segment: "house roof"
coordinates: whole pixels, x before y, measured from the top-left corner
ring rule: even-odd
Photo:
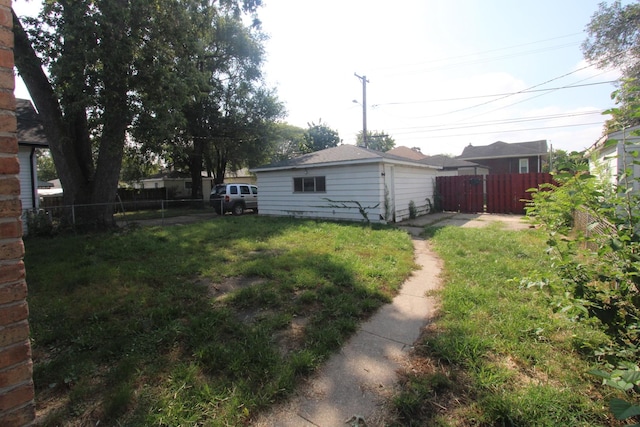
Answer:
[[[260,172],[270,170],[295,169],[301,168],[360,163],[371,163],[384,161],[402,164],[425,166],[435,169],[440,169],[437,167],[420,163],[414,160],[353,145],[345,144],[327,149],[314,152],[290,159],[277,162],[251,169],[252,172]]]
[[[405,146],[398,146],[386,152],[388,154],[406,158],[414,160],[420,160],[428,157],[420,152]]]
[[[450,157],[445,155],[436,155],[423,158],[420,162],[429,165],[441,167],[444,169],[456,169],[464,167],[481,167],[485,168],[487,167],[478,164],[457,158]]]
[[[628,128],[624,131],[624,135],[622,130],[614,132],[603,136],[598,140],[590,147],[585,151],[584,157],[588,158],[594,151],[597,151],[603,147],[607,141],[612,140],[616,140],[620,142],[624,139],[626,143],[640,144],[640,136],[636,133],[640,132],[640,125]]]
[[[16,99],[16,108],[17,130],[18,143],[21,145],[25,145],[43,147],[48,147],[49,145],[48,141],[44,132],[44,128],[38,114],[32,104],[30,100],[22,99]]]
[[[496,142],[486,146],[474,146],[470,144],[464,148],[463,153],[458,158],[467,160],[514,157],[548,155],[547,140],[538,140],[532,141],[516,143],[508,143],[501,141]]]

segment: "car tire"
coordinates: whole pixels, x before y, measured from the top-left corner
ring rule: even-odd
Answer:
[[[243,214],[244,212],[244,207],[242,203],[237,203],[233,206],[232,211],[233,215],[238,216]]]

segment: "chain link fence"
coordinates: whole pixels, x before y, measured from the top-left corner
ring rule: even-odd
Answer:
[[[84,226],[83,219],[87,217],[86,212],[98,208],[102,209],[106,206],[109,211],[113,213],[113,218],[118,226],[128,226],[133,224],[168,225],[178,222],[188,223],[217,216],[213,207],[211,207],[208,200],[197,199],[157,200],[124,200],[118,199],[112,204],[86,204],[64,205],[58,200],[52,202],[45,199],[38,210],[28,209],[23,211],[24,235],[49,235],[67,231],[75,231]]]

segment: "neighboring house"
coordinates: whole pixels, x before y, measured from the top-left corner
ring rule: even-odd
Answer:
[[[192,181],[189,173],[177,171],[165,171],[141,180],[133,186],[134,188],[149,189],[165,189],[165,199],[174,199],[189,198],[191,195],[191,185]],[[209,180],[203,179],[203,194],[209,194],[212,185],[208,185],[208,193],[204,187],[205,183]]]
[[[39,203],[38,190],[39,184],[37,172],[36,149],[49,147],[42,123],[37,113],[30,100],[20,99],[16,99],[17,136],[19,149],[18,156],[20,167],[20,171],[19,176],[21,193],[20,198],[22,204],[23,216],[23,226],[26,234],[27,230],[27,223],[24,213],[39,209]]]
[[[146,189],[153,188],[166,188],[166,198],[170,199],[191,198],[192,179],[189,173],[174,171],[170,172],[163,172],[141,180],[133,187]],[[225,183],[240,183],[255,184],[256,180],[255,176],[249,173],[249,169],[243,169],[233,172],[229,172],[225,177]],[[202,176],[203,199],[207,200],[214,184],[212,177]]]
[[[414,149],[404,146],[399,146],[393,148],[385,153],[413,160],[420,160],[428,157],[416,149]]]
[[[489,174],[489,168],[485,166],[475,163],[457,158],[450,157],[445,155],[436,155],[432,156],[428,156],[419,162],[429,165],[442,168],[442,172],[437,175],[442,176],[452,176],[475,175],[485,175]]]
[[[618,178],[626,168],[632,168],[633,172],[631,178],[633,189],[638,192],[640,185],[634,178],[640,178],[640,166],[632,163],[638,159],[634,152],[640,152],[640,126],[635,126],[623,131],[617,131],[604,136],[586,150],[585,156],[589,161],[590,174],[597,176],[604,182],[608,182],[615,186],[618,182]]]
[[[367,217],[370,222],[400,221],[410,217],[410,202],[414,203],[417,215],[426,213],[433,203],[435,180],[438,168],[405,158],[352,145],[342,145],[311,153],[295,158],[251,169],[256,175],[259,188],[258,204],[260,215],[286,216],[342,220],[363,221]]]
[[[437,174],[440,176],[473,175],[488,175],[488,168],[478,164],[444,155],[437,155],[431,156],[425,155],[418,151],[405,146],[398,146],[385,153],[417,161],[424,164],[440,168],[443,171]]]
[[[516,143],[508,143],[500,141],[494,143],[486,146],[474,146],[469,144],[457,158],[463,160],[470,161],[484,166],[488,168],[491,174],[532,173],[542,172],[543,168],[548,162],[549,154],[546,140],[533,141]]]

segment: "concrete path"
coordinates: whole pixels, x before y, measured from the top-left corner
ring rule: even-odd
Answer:
[[[440,261],[430,249],[428,242],[418,236],[427,225],[442,226],[483,227],[494,222],[500,222],[502,227],[513,230],[530,228],[529,223],[521,216],[478,214],[439,213],[424,216],[398,225],[413,236],[415,262],[422,268],[413,272],[391,304],[384,306],[368,321],[361,326],[359,330],[345,345],[340,352],[332,356],[313,378],[306,380],[289,400],[272,408],[269,412],[258,417],[250,425],[258,427],[294,427],[380,426],[385,424],[386,411],[382,405],[392,393],[397,380],[397,372],[403,365],[413,344],[418,339],[423,327],[435,316],[437,302],[428,292],[437,289],[440,284]]]
[[[414,238],[415,260],[423,268],[414,272],[391,303],[384,306],[368,321],[361,326],[359,330],[338,353],[331,357],[316,375],[300,387],[300,391],[286,403],[277,406],[269,413],[252,422],[251,426],[279,426],[283,427],[318,426],[345,426],[348,419],[358,415],[370,426],[382,425],[383,409],[380,405],[390,395],[397,380],[396,373],[423,328],[435,311],[435,299],[424,294],[439,286],[439,261],[429,249],[427,242],[419,238]]]

